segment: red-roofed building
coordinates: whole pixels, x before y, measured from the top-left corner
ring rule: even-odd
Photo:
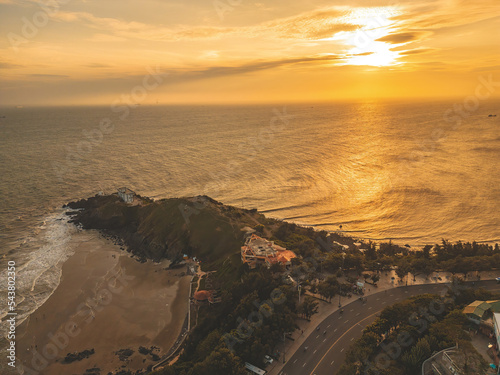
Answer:
[[[250,268],[254,268],[258,265],[264,264],[269,267],[273,264],[279,263],[285,266],[291,265],[291,259],[297,257],[295,253],[280,246],[276,245],[273,241],[269,241],[254,234],[253,234],[245,240],[245,245],[241,247],[241,256],[242,262],[248,264]]]
[[[200,302],[204,302],[208,301],[211,297],[211,292],[204,290],[200,290],[195,293],[193,297],[196,301]]]

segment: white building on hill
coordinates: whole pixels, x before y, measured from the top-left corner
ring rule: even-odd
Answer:
[[[118,194],[119,196],[124,202],[129,203],[133,203],[134,200],[135,192],[125,187],[121,187],[123,188],[118,189]]]

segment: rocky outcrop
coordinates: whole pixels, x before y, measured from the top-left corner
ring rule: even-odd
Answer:
[[[241,218],[246,210],[242,210],[227,206],[207,197],[203,197],[203,205],[199,204],[200,197],[196,198],[174,198],[155,201],[145,198],[142,205],[129,205],[124,202],[115,194],[105,196],[97,196],[69,203],[65,206],[73,210],[68,212],[71,217],[70,221],[86,229],[96,229],[123,245],[142,261],[149,259],[156,261],[166,258],[174,262],[182,259],[182,254],[188,254],[209,262],[217,260],[221,255],[225,256],[239,251],[242,240],[241,223],[234,218]]]

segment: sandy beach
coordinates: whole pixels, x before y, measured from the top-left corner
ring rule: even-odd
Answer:
[[[20,374],[23,366],[25,374],[83,374],[87,369],[99,368],[101,375],[125,369],[136,371],[154,363],[152,353],[139,353],[139,346],[144,347],[161,357],[169,350],[180,334],[187,312],[190,276],[185,275],[185,268],[166,270],[167,264],[140,263],[112,242],[102,237],[95,231],[80,232],[73,238],[75,253],[63,265],[60,285],[45,303],[17,328],[17,369]],[[86,351],[94,352],[86,358],[69,363],[62,363],[68,353],[80,353]],[[121,359],[115,352],[128,348],[134,353],[126,352]]]

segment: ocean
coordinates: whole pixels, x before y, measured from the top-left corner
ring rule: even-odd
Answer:
[[[481,102],[477,109],[456,114],[453,109],[463,101],[410,103],[374,101],[342,103],[234,106],[155,106],[117,107],[0,108],[0,239],[1,267],[6,269],[8,260],[16,260],[20,321],[46,300],[59,283],[61,265],[73,252],[72,239],[77,229],[67,223],[62,205],[72,200],[88,197],[100,192],[111,193],[123,185],[145,196],[160,198],[206,194],[226,204],[258,209],[267,215],[330,231],[341,231],[358,238],[407,244],[416,247],[442,240],[492,242],[500,240],[500,117],[487,117],[500,108],[498,101]],[[6,286],[6,272],[0,272],[0,282]],[[5,316],[7,304],[0,304],[0,316]]]

